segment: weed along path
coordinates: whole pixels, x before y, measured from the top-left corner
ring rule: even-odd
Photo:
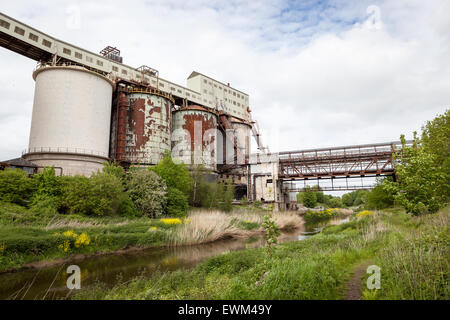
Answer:
[[[221,240],[205,244],[182,246],[162,247],[139,250],[124,251],[117,254],[95,256],[78,261],[67,261],[62,265],[52,265],[48,267],[37,269],[26,269],[11,273],[0,274],[0,299],[65,299],[73,293],[66,286],[69,275],[66,270],[69,265],[74,264],[80,267],[81,279],[81,289],[91,288],[99,284],[109,287],[128,281],[137,277],[149,277],[157,271],[168,272],[184,269],[191,269],[204,260],[223,253],[260,247],[265,245],[264,237],[261,235],[247,239],[241,239]],[[317,225],[307,226],[303,226],[291,232],[282,233],[279,238],[279,242],[299,241],[308,238],[322,229]],[[339,223],[338,220],[330,223]]]

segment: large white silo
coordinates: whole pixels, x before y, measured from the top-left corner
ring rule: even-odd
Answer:
[[[41,166],[49,166],[62,167],[64,175],[73,175],[77,174],[90,175],[103,167],[102,163],[108,159],[111,115],[111,103],[114,84],[111,80],[102,75],[78,66],[46,66],[38,69],[32,74],[36,82],[29,144],[29,148],[23,157]]]

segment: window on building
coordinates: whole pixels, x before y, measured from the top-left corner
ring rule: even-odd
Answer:
[[[127,70],[123,69],[122,68],[122,72],[121,70],[122,74],[127,75]]]
[[[78,52],[75,52],[75,57],[79,59],[82,59],[82,54]]]
[[[5,28],[8,29],[10,28],[10,23],[4,20],[0,19],[0,26]]]
[[[25,34],[25,30],[17,26],[16,26],[14,30],[14,32],[18,34],[23,36]]]
[[[116,66],[112,66],[112,69],[114,72],[118,72],[118,67]]]
[[[71,55],[71,50],[67,48],[63,48],[63,53],[69,55]]]
[[[32,33],[29,33],[29,39],[36,42],[38,41],[38,36]]]
[[[52,44],[51,42],[45,39],[42,40],[42,45],[46,46],[46,47],[50,48]]]

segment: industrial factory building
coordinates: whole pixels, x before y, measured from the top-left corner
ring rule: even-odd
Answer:
[[[218,179],[232,179],[238,188],[238,198],[245,195],[250,199],[265,199],[255,193],[265,193],[258,186],[267,175],[253,174],[250,163],[251,135],[255,137],[259,150],[265,150],[260,144],[258,127],[251,115],[249,95],[226,84],[194,71],[187,78],[186,86],[182,86],[161,78],[158,71],[145,65],[135,68],[124,64],[119,49],[108,46],[97,54],[56,39],[3,14],[0,14],[0,45],[37,61],[37,66],[32,75],[35,82],[35,89],[29,145],[22,155],[23,159],[39,168],[55,166],[65,175],[90,175],[103,167],[104,161],[115,161],[126,168],[133,166],[149,166],[157,164],[166,152],[171,152],[172,157],[189,165],[203,165],[216,175]],[[273,196],[266,195],[267,201],[275,201],[274,190],[269,187]]]
[[[363,184],[363,178],[373,179],[378,176],[395,176],[394,153],[402,147],[399,141],[383,143],[281,152],[273,154],[262,144],[257,122],[252,118],[249,95],[224,83],[195,71],[188,76],[185,87],[161,78],[158,71],[145,65],[135,68],[124,64],[118,48],[108,46],[96,54],[52,37],[0,13],[0,46],[37,61],[37,66],[32,74],[35,81],[35,92],[29,145],[21,158],[0,162],[0,170],[9,167],[21,168],[31,174],[45,167],[54,166],[59,174],[88,176],[102,168],[105,161],[115,161],[124,167],[137,166],[145,167],[157,164],[166,152],[170,152],[173,158],[186,163],[188,167],[202,165],[210,170],[217,180],[231,179],[237,188],[236,198],[247,196],[249,200],[277,204],[275,208],[285,209],[295,202],[295,193],[305,190],[306,181],[319,184],[322,179],[330,182],[323,191],[359,190],[373,187]],[[251,135],[256,143],[258,153],[251,153]],[[360,179],[360,185],[348,184],[353,177]],[[302,186],[295,182],[304,182]]]

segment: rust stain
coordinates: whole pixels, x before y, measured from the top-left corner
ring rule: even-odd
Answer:
[[[141,98],[135,99],[130,99],[130,112],[128,120],[128,124],[130,132],[132,133],[133,139],[135,143],[134,147],[134,151],[140,151],[142,146],[143,146],[147,143],[149,139],[149,135],[145,134],[145,100]]]
[[[169,105],[166,100],[160,98],[147,95],[129,95],[128,99],[130,107],[128,112],[127,131],[128,138],[127,145],[127,154],[133,162],[146,163],[157,163],[159,155],[165,151],[170,149],[170,114],[164,117],[162,104]],[[166,106],[165,110],[169,110]],[[168,118],[168,121],[163,120]]]
[[[184,123],[182,128],[188,131],[190,136],[190,141],[186,141],[191,144],[191,150],[194,151],[195,135],[195,122],[201,122],[202,151],[204,150],[209,143],[214,143],[215,137],[211,135],[207,138],[203,139],[207,130],[216,128],[216,123],[213,116],[204,114],[196,113],[191,113],[183,115]],[[211,156],[214,156],[214,147],[211,153]]]

